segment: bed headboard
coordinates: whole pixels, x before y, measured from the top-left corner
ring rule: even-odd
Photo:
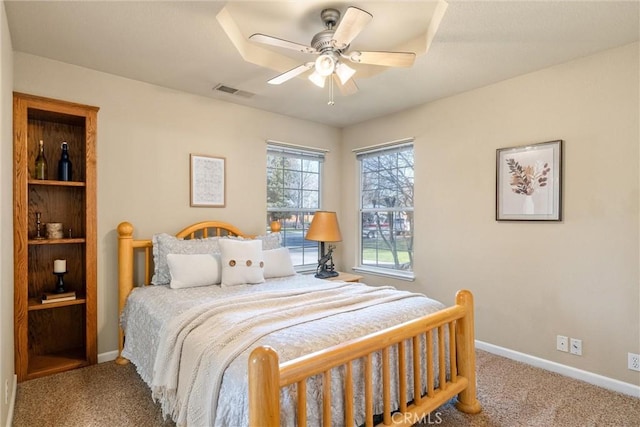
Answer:
[[[152,239],[133,239],[134,226],[128,222],[122,222],[117,226],[118,238],[118,281],[119,303],[119,317],[122,312],[128,295],[135,286],[134,279],[136,272],[143,271],[143,285],[150,285],[154,266],[152,260]],[[204,238],[218,236],[254,237],[244,233],[234,226],[228,223],[219,221],[204,221],[186,227],[176,234],[176,237],[187,239]],[[121,353],[124,342],[124,331],[119,327],[119,353]],[[117,361],[122,364],[129,362],[119,355]],[[139,265],[135,265],[137,260]]]

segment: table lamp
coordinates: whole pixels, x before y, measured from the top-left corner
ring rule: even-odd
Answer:
[[[342,239],[336,213],[327,211],[316,211],[306,235],[304,239],[319,242],[319,254],[318,265],[315,277],[323,279],[339,276],[339,273],[335,271],[332,256],[334,247],[329,244],[328,252],[325,252],[325,242],[340,242]]]

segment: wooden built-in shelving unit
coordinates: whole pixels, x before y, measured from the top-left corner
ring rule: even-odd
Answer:
[[[15,365],[18,382],[97,363],[96,240],[96,161],[97,107],[83,105],[18,93],[14,93],[14,313]],[[57,280],[53,273],[54,259],[66,259],[67,272],[64,276],[65,289],[77,293],[74,300],[42,304],[41,295],[55,290]],[[60,146],[63,141],[68,142],[73,171],[72,181],[57,181],[57,165],[60,154]],[[51,222],[63,223],[64,237],[60,239],[36,239],[36,211],[41,213],[41,237],[45,236],[44,224]],[[45,153],[48,163],[48,174],[45,180],[35,180],[35,162],[40,140],[44,141]]]

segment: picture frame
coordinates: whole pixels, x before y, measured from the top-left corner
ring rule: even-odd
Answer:
[[[192,153],[190,156],[190,207],[226,207],[226,173],[225,166],[226,158],[220,157]]]
[[[514,147],[496,149],[496,221],[562,221],[562,184],[563,140],[555,140],[546,142]]]

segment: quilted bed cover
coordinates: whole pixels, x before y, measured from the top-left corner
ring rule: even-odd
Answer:
[[[247,365],[250,352],[257,346],[269,345],[278,352],[281,363],[443,309],[442,304],[421,294],[407,292],[388,287],[372,287],[364,284],[324,281],[305,274],[269,280],[262,284],[225,287],[216,285],[174,290],[167,286],[151,286],[135,288],[128,298],[121,320],[126,338],[122,355],[134,363],[141,377],[151,388],[153,396],[162,406],[163,412],[179,425],[240,426],[248,425]],[[307,382],[307,413],[309,425],[322,425],[322,377],[312,377]],[[281,419],[285,425],[295,426],[295,386],[281,389]],[[357,361],[354,366],[356,426],[364,422],[364,398],[357,383],[363,378],[362,367]],[[332,372],[332,396],[334,409],[342,407],[341,367]],[[341,412],[333,410],[332,425],[344,425]],[[382,412],[381,396],[374,404],[374,412]],[[375,374],[381,364],[380,357],[373,357]],[[392,390],[392,401],[397,402],[397,385]],[[396,351],[391,349],[392,363],[396,363]],[[413,374],[408,370],[408,384]],[[374,383],[380,379],[374,374]]]

